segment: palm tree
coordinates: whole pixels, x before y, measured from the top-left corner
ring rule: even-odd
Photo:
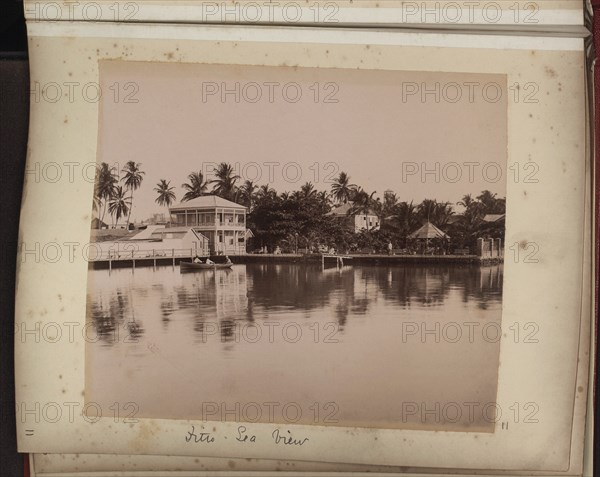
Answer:
[[[437,204],[436,200],[425,199],[417,206],[417,210],[422,220],[422,221],[426,221],[430,222],[434,219],[436,210]]]
[[[317,192],[316,196],[321,203],[326,204],[329,209],[331,206],[331,202],[330,195],[325,191],[320,191],[318,192]]]
[[[98,209],[102,209],[100,217],[100,223],[102,223],[106,212],[107,203],[114,193],[115,186],[118,180],[113,167],[112,169],[106,162],[102,162],[96,170],[95,190],[94,193]]]
[[[494,213],[499,214],[505,214],[506,212],[506,198],[504,197],[505,198],[500,198],[496,199],[496,202],[494,208]]]
[[[452,205],[448,201],[443,203],[436,203],[434,211],[434,216],[432,221],[436,226],[440,228],[444,228],[447,226],[450,219],[454,213]]]
[[[392,221],[400,230],[401,235],[404,237],[414,230],[419,225],[420,221],[416,208],[411,200],[411,203],[403,202],[399,203],[395,208],[395,214],[385,218]]]
[[[207,182],[204,181],[204,177],[202,172],[191,172],[187,177],[189,182],[181,185],[182,188],[187,191],[182,198],[182,202],[186,202],[201,196],[205,195],[207,190]]]
[[[124,173],[124,177],[121,179],[124,183],[126,187],[131,193],[130,200],[131,198],[131,205],[133,202],[133,192],[138,189],[141,185],[145,172],[141,171],[140,167],[142,163],[137,163],[133,161],[128,161],[122,171],[120,171]],[[132,207],[129,207],[127,219],[127,224],[129,224]]]
[[[98,197],[96,189],[96,186],[94,189],[93,203],[92,206],[92,211],[95,212],[99,212],[99,208],[101,207],[101,201],[100,197]]]
[[[467,194],[462,197],[462,199],[457,204],[464,207],[466,209],[464,210],[468,210],[477,202],[473,198],[471,194]]]
[[[496,198],[497,194],[492,193],[488,190],[484,190],[477,198],[483,205],[486,213],[494,213],[496,207],[496,203],[497,199]]]
[[[235,185],[240,176],[234,174],[233,166],[222,161],[214,171],[216,178],[210,182],[214,184],[213,189],[213,193],[228,200],[233,200],[237,188]]]
[[[311,182],[307,182],[300,188],[300,192],[299,196],[304,199],[308,199],[314,197],[317,193],[316,189],[315,189],[313,184]]]
[[[154,191],[158,193],[158,195],[155,202],[162,206],[166,206],[168,215],[170,218],[169,210],[169,206],[175,201],[176,197],[175,193],[173,192],[174,188],[170,186],[170,182],[160,178],[160,182],[156,184]]]
[[[113,194],[109,202],[109,213],[114,217],[113,228],[115,228],[120,218],[128,214],[131,204],[131,197],[126,197],[126,191],[120,186],[116,186]]]
[[[419,215],[424,223],[426,221],[431,223],[440,228],[445,227],[448,223],[450,218],[454,213],[452,206],[449,202],[445,202],[439,203],[435,200],[425,199],[417,208]]]
[[[331,187],[332,197],[339,203],[347,203],[351,199],[353,191],[357,188],[355,184],[350,184],[350,178],[345,172],[341,172],[337,179],[336,178],[334,182]]]
[[[255,192],[258,187],[250,180],[246,180],[243,185],[239,189],[239,196],[242,203],[251,210],[253,207],[255,199]]]
[[[460,224],[466,233],[471,234],[477,227],[480,224],[481,220],[485,214],[484,205],[480,202],[472,197],[471,194],[466,194],[457,204],[461,206],[465,209],[460,220]]]
[[[363,190],[359,188],[354,194],[353,201],[353,205],[348,212],[351,214],[364,214],[366,224],[368,233],[369,229],[369,225],[368,216],[371,211],[376,208],[376,204],[379,200],[375,199],[376,190],[370,194]]]
[[[273,199],[277,197],[277,193],[275,189],[271,188],[268,184],[263,184],[265,185],[260,186],[256,195],[256,196],[258,200],[262,200],[268,198]]]
[[[386,191],[384,194],[384,201],[383,205],[382,210],[383,215],[387,217],[393,214],[398,204],[398,199],[396,194],[390,191]]]

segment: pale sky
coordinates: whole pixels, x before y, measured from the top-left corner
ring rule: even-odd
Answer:
[[[310,68],[208,65],[112,61],[101,62],[100,73],[102,91],[98,161],[122,166],[129,160],[140,162],[146,174],[141,187],[135,192],[132,220],[138,221],[165,210],[155,203],[156,193],[152,190],[160,179],[170,180],[179,201],[183,195],[181,185],[191,171],[211,171],[213,163],[230,162],[243,180],[249,179],[260,185],[268,183],[279,192],[296,190],[310,180],[318,190],[330,190],[332,179],[342,171],[349,173],[352,182],[382,197],[385,190],[393,190],[401,200],[419,202],[426,198],[455,202],[467,193],[477,194],[486,188],[502,197],[506,195],[507,131],[507,97],[504,75],[457,74]],[[434,93],[421,97],[424,89],[439,90],[439,102]],[[126,93],[132,93],[137,103],[124,103]],[[222,98],[222,90],[239,91],[239,103],[234,92]],[[499,88],[504,91],[500,100],[492,102]],[[302,96],[297,102],[292,102],[299,91]],[[328,95],[337,102],[324,102]],[[439,171],[422,176],[424,170],[435,171]],[[112,93],[120,90],[118,101]]]

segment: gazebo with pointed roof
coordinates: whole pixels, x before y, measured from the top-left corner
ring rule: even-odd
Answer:
[[[410,239],[424,240],[439,239],[449,239],[450,237],[444,232],[438,228],[430,222],[425,222],[419,229],[412,233],[407,237]]]

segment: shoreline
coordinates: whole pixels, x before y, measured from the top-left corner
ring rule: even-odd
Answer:
[[[439,265],[446,264],[455,264],[469,266],[485,266],[503,263],[503,257],[484,258],[476,255],[397,255],[375,254],[353,254],[351,255],[343,255],[344,266],[361,265],[384,265],[431,264]],[[313,254],[309,255],[297,254],[246,254],[242,255],[228,255],[234,264],[249,264],[253,263],[274,264],[294,263],[299,264],[326,264],[333,267],[337,266],[337,257],[332,255]],[[90,261],[88,266],[92,269],[100,269],[142,267],[175,266],[184,261],[190,261],[190,257],[153,257],[148,258],[122,259],[95,261]]]

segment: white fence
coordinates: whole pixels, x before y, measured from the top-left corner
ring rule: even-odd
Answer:
[[[141,247],[137,244],[133,243],[121,244],[117,242],[113,242],[108,246],[96,242],[95,247],[90,247],[89,256],[89,261],[94,262],[99,262],[127,260],[160,259],[171,259],[192,258],[196,256],[205,256],[209,255],[208,249],[200,250],[196,247],[183,249],[179,248],[155,248]],[[240,246],[239,250],[235,250],[233,254],[245,254],[245,248]]]

